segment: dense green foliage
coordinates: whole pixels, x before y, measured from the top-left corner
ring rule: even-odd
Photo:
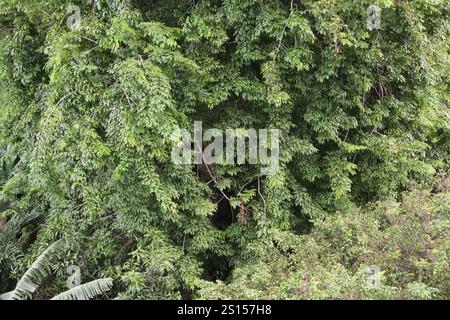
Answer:
[[[126,299],[229,298],[449,298],[449,185],[448,175],[450,150],[448,0],[377,0],[382,10],[381,30],[367,29],[367,8],[372,1],[354,0],[123,0],[0,0],[0,292],[11,291],[36,259],[55,241],[65,238],[64,252],[52,264],[53,274],[38,298],[50,298],[63,291],[69,265],[81,266],[83,283],[100,278],[114,278],[114,287],[108,296]],[[192,127],[195,120],[202,120],[206,128],[282,128],[280,171],[266,178],[255,165],[213,165],[211,174],[202,166],[175,165],[171,160],[173,130]],[[376,264],[382,273],[381,287],[367,288],[365,269]],[[68,5],[80,6],[82,19],[78,29],[66,27]]]
[[[449,226],[450,180],[448,176],[440,179],[428,189],[419,188],[406,192],[400,202],[392,200],[380,202],[368,208],[351,211],[345,214],[332,216],[316,224],[315,229],[311,234],[298,237],[282,233],[276,235],[280,247],[268,249],[262,246],[258,248],[262,258],[255,263],[237,267],[229,284],[220,283],[206,287],[202,294],[203,298],[292,299],[425,299],[448,298],[450,294],[450,263],[448,258],[450,242],[448,236]],[[372,288],[370,284],[371,266],[376,266],[380,272],[380,288]]]

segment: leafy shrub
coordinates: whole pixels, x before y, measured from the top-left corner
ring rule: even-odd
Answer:
[[[416,188],[404,193],[400,201],[393,200],[379,202],[373,205],[356,209],[346,213],[334,215],[316,223],[311,234],[300,236],[294,236],[281,232],[273,234],[278,241],[278,245],[255,248],[258,258],[253,258],[234,271],[230,283],[206,284],[201,294],[202,298],[237,299],[432,299],[448,299],[450,283],[449,251],[450,247],[450,175],[442,175],[431,188]],[[373,281],[377,272],[380,277],[379,286]]]

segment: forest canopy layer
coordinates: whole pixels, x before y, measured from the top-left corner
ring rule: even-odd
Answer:
[[[0,0],[0,293],[4,299],[91,299],[386,299],[450,299],[449,239],[450,187],[449,162],[450,147],[449,76],[449,2],[445,0],[245,0],[79,0]],[[243,128],[280,129],[279,170],[263,176],[260,164],[179,164],[172,162],[173,132],[183,127],[192,132],[195,121],[202,121],[204,128],[232,129]],[[381,10],[380,26],[368,28],[368,7],[374,4]]]

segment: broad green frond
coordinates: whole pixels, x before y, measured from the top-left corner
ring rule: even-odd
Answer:
[[[13,217],[6,225],[6,226],[2,232],[0,232],[0,267],[3,268],[8,266],[14,258],[20,255],[20,241],[17,240],[17,235],[21,230],[23,228],[28,225],[42,216],[42,213],[33,210],[33,211],[23,213],[17,212]]]
[[[35,292],[38,287],[46,277],[50,274],[51,270],[51,264],[55,257],[57,252],[61,249],[64,244],[64,240],[58,240],[45,250],[33,263],[17,283],[16,287],[9,296],[10,300],[24,300],[28,298]]]
[[[112,288],[113,284],[113,279],[109,278],[105,278],[103,279],[99,279],[80,285],[62,293],[52,298],[51,300],[88,300],[94,297],[104,293],[108,291]]]
[[[0,300],[11,300],[11,298],[12,290],[11,292],[7,292],[0,295]]]

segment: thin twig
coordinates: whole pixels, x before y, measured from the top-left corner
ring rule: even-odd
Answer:
[[[266,203],[265,199],[262,194],[260,190],[260,178],[258,175],[258,193],[262,200],[264,204],[264,209],[263,207],[264,213],[264,218],[266,218]]]
[[[282,42],[286,31],[288,26],[286,21],[286,23],[285,23],[280,37],[276,51],[277,55],[280,50],[282,46]],[[289,19],[292,15],[294,11],[294,0],[291,0],[290,7],[290,12],[288,18]]]
[[[215,184],[217,188],[225,198],[229,201],[230,201],[230,198],[219,188],[217,179],[212,172],[209,165],[206,161],[203,154],[202,150],[200,148],[197,143],[194,143],[198,149],[198,150],[201,154],[203,163],[204,163],[208,173],[210,177]]]

